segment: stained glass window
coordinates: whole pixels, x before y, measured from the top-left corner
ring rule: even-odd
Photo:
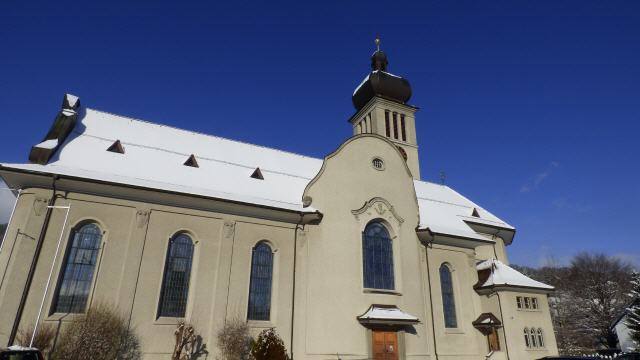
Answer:
[[[54,312],[59,313],[81,313],[85,311],[86,305],[90,292],[102,238],[102,231],[95,223],[89,223],[84,225],[73,231],[63,268],[64,269],[55,299]]]
[[[186,308],[189,289],[189,285],[193,254],[194,245],[192,240],[186,233],[179,233],[173,237],[170,241],[166,259],[158,313],[158,317],[184,317]]]
[[[248,308],[248,312],[247,316],[248,320],[259,320],[266,321],[270,319],[271,296],[272,286],[273,264],[273,253],[269,245],[264,242],[260,242],[254,247],[252,256],[250,284]]]
[[[445,327],[450,328],[457,328],[457,322],[455,304],[455,300],[453,288],[453,284],[451,272],[450,268],[446,264],[442,264],[439,271],[440,275],[442,297],[443,303],[444,318],[445,322]]]
[[[363,261],[364,283],[365,288],[393,290],[395,288],[394,281],[394,273],[393,256],[392,241],[385,226],[377,222],[371,222],[365,229],[363,236]]]

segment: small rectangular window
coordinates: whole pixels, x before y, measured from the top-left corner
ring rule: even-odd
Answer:
[[[390,127],[389,112],[390,111],[385,111],[385,117],[386,135],[387,137],[391,137],[390,131],[391,131]]]
[[[532,305],[532,309],[536,310],[538,309],[538,305],[537,298],[533,297],[534,298],[531,298]]]
[[[406,141],[406,137],[405,122],[405,118],[404,114],[402,114],[400,115],[401,125],[401,129],[402,141]]]
[[[525,297],[524,300],[525,309],[529,309],[531,308],[530,299],[529,297]]]
[[[393,115],[393,124],[394,138],[397,139],[398,139],[398,126],[397,117],[397,113],[394,112]]]
[[[517,296],[516,299],[517,307],[518,309],[522,309],[522,298],[521,296]]]

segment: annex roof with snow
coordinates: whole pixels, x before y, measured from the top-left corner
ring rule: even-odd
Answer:
[[[7,178],[7,173],[54,175],[66,178],[132,187],[214,199],[320,217],[322,210],[304,206],[302,197],[305,187],[320,170],[324,160],[130,118],[81,106],[78,98],[72,95],[65,95],[62,107],[45,139],[33,147],[27,164],[0,164],[0,173],[12,187],[25,186],[14,179]],[[414,184],[419,206],[420,223],[417,229],[419,236],[430,241],[469,247],[493,243],[493,235],[501,236],[509,245],[516,229],[447,186],[416,180]]]
[[[488,259],[477,264],[476,268],[478,272],[478,283],[473,287],[479,292],[507,289],[511,289],[546,293],[554,291],[554,287],[532,279],[496,259]]]

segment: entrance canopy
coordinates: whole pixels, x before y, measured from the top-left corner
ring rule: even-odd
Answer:
[[[473,326],[485,335],[491,333],[493,328],[497,328],[502,326],[501,322],[496,316],[491,313],[482,313],[472,324]]]
[[[358,320],[363,324],[374,324],[397,325],[408,325],[418,323],[420,322],[418,318],[405,312],[393,305],[372,305],[364,314],[357,317]]]

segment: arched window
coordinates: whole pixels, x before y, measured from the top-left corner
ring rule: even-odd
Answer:
[[[527,348],[530,348],[531,346],[529,335],[529,330],[528,328],[524,328],[524,336],[525,344]]]
[[[363,235],[363,262],[364,284],[364,288],[395,290],[392,241],[388,232],[384,225],[378,222],[372,222],[366,226]]]
[[[544,342],[543,333],[541,328],[538,328],[537,331],[538,346],[540,347],[544,347]]]
[[[57,289],[53,311],[57,313],[81,313],[85,311],[86,306],[92,284],[102,238],[102,230],[94,223],[87,223],[74,230],[71,235],[69,247],[67,251],[60,283]]]
[[[250,284],[247,319],[250,320],[261,320],[265,321],[270,319],[271,294],[272,288],[273,258],[273,253],[269,245],[264,242],[260,242],[254,247],[252,256]]]
[[[441,287],[443,306],[445,325],[446,328],[457,328],[457,322],[455,304],[455,300],[453,288],[453,282],[450,268],[446,264],[442,264],[439,270],[440,275]]]
[[[531,347],[536,348],[538,347],[535,328],[530,328],[529,332],[530,336],[530,341]]]
[[[193,254],[193,241],[186,233],[179,233],[170,239],[166,259],[158,312],[158,317],[184,317],[186,308]]]

